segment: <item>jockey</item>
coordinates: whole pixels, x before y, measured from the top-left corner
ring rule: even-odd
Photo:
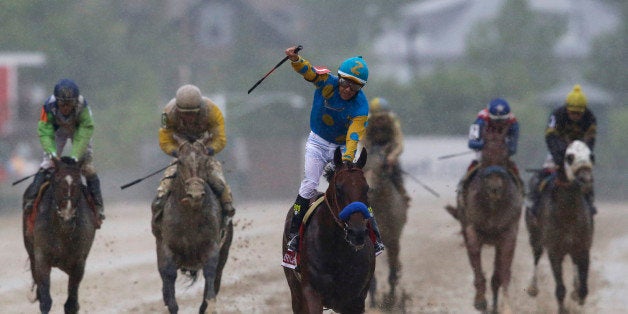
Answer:
[[[33,181],[26,191],[24,196],[25,200],[24,209],[27,214],[32,210],[34,201],[42,185],[46,181],[49,168],[54,167],[53,158],[59,158],[68,140],[72,142],[70,157],[76,161],[83,160],[82,173],[86,180],[87,187],[93,198],[95,207],[101,219],[105,219],[104,210],[99,178],[92,163],[93,152],[91,142],[94,129],[92,114],[86,100],[80,93],[77,84],[69,79],[61,79],[54,87],[53,95],[49,96],[42,108],[37,130],[44,153],[43,161]]]
[[[545,132],[545,140],[549,153],[544,164],[541,172],[534,176],[530,184],[530,194],[528,210],[536,217],[537,211],[536,203],[540,197],[540,191],[538,191],[538,185],[544,178],[562,168],[564,164],[564,157],[567,146],[574,140],[580,140],[587,144],[592,153],[595,145],[597,123],[595,115],[587,107],[587,100],[580,85],[576,84],[566,98],[564,105],[555,109],[551,114]],[[592,190],[586,197],[593,215],[597,212],[593,203],[595,198]]]
[[[370,100],[369,105],[369,121],[363,141],[366,148],[376,145],[385,146],[384,151],[386,154],[385,166],[391,170],[392,178],[393,183],[404,199],[407,205],[410,199],[403,183],[402,171],[399,164],[399,157],[403,151],[403,135],[399,118],[391,109],[387,100],[381,97],[377,97]],[[373,127],[375,121],[379,121],[376,131]]]
[[[499,98],[495,98],[490,101],[487,107],[483,109],[478,113],[475,121],[470,127],[469,134],[468,147],[476,152],[476,158],[472,161],[468,167],[467,172],[458,185],[459,199],[466,191],[466,187],[472,175],[478,167],[481,162],[481,152],[484,146],[484,139],[481,137],[486,130],[497,128],[507,127],[506,140],[509,156],[516,154],[519,134],[519,125],[517,119],[511,111],[508,103],[505,99]],[[508,159],[507,169],[518,181],[518,185],[523,188],[517,166],[511,159]]]
[[[292,62],[293,69],[316,87],[314,95],[310,119],[310,126],[311,130],[306,144],[305,155],[305,177],[301,183],[297,197],[293,207],[294,212],[289,231],[288,251],[283,258],[282,266],[295,269],[299,230],[303,218],[309,206],[310,199],[316,196],[319,180],[324,170],[325,165],[332,161],[335,149],[339,147],[344,149],[342,160],[351,162],[354,160],[358,142],[364,134],[368,115],[368,100],[361,89],[367,83],[368,75],[368,66],[361,56],[352,57],[342,62],[338,70],[338,76],[333,75],[329,69],[313,67],[310,62],[299,55],[295,51],[296,47],[290,47],[284,51]],[[378,256],[384,249],[375,219],[373,215],[369,220],[377,239],[374,245]]]
[[[201,174],[219,199],[222,209],[221,229],[227,228],[229,222],[235,213],[232,203],[231,190],[225,179],[220,162],[212,156],[223,150],[227,143],[224,122],[222,111],[209,98],[203,97],[199,88],[193,85],[183,85],[176,91],[176,97],[170,100],[164,109],[161,118],[161,126],[159,130],[159,144],[163,152],[177,159],[179,145],[174,137],[175,135],[192,141],[200,139],[208,132],[209,143],[205,143],[207,147],[207,153],[210,157],[210,162],[211,173]],[[157,223],[162,214],[166,199],[171,190],[172,179],[177,170],[177,163],[173,162],[165,171],[158,188],[156,197],[152,203],[153,221]]]

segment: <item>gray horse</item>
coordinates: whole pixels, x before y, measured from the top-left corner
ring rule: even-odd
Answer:
[[[220,284],[223,268],[226,262],[233,235],[233,226],[230,222],[225,234],[221,237],[220,224],[221,210],[218,199],[202,176],[210,171],[208,167],[210,158],[204,145],[200,141],[190,142],[177,138],[180,144],[177,171],[173,180],[172,190],[166,201],[160,223],[153,225],[153,232],[155,236],[158,262],[158,268],[162,281],[163,300],[170,313],[178,313],[178,306],[175,296],[175,283],[179,269],[191,278],[193,283],[197,279],[198,271],[202,270],[205,281],[205,285],[202,302],[198,313],[215,312],[216,298],[220,288]]]
[[[388,259],[388,280],[389,288],[388,293],[384,295],[381,305],[383,309],[391,310],[397,302],[396,289],[400,278],[400,274],[402,265],[399,257],[400,249],[400,240],[402,232],[407,220],[408,204],[393,182],[393,168],[389,167],[385,164],[386,157],[385,150],[385,146],[379,145],[371,145],[366,149],[369,153],[369,158],[364,169],[366,178],[370,188],[368,194],[369,204],[376,213],[379,218],[379,224],[382,240],[385,245]],[[376,307],[377,282],[375,275],[371,283],[370,294],[370,307]]]

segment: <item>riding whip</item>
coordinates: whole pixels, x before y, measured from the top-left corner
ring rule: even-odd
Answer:
[[[12,186],[14,186],[32,177],[36,175],[38,173],[34,173],[34,174],[27,176],[12,183]]]
[[[474,153],[474,151],[467,151],[459,153],[458,153],[446,155],[438,157],[439,160],[446,159],[454,157],[456,157],[469,154],[472,153]]]
[[[174,162],[146,176],[135,180],[129,183],[120,186],[121,189],[124,189],[131,186],[136,184],[150,177],[163,171],[172,165],[178,163],[178,160]]]
[[[254,89],[267,77],[276,69],[280,66],[286,61],[287,61],[289,57],[287,56],[284,58],[267,73],[258,81],[248,90],[247,94],[250,94],[252,91]],[[301,45],[299,45],[295,48],[294,52],[297,53],[303,48]]]
[[[429,192],[435,196],[439,198],[440,198],[440,195],[434,190],[425,184],[409,173],[402,169],[401,170],[401,171],[403,174],[407,176],[420,185]]]

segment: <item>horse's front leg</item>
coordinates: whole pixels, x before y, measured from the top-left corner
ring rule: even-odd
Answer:
[[[308,284],[303,287],[302,290],[306,305],[307,309],[307,313],[313,314],[316,313],[322,313],[323,309],[322,299],[318,293]]]
[[[175,296],[175,284],[177,276],[177,268],[173,260],[171,252],[167,249],[161,247],[160,243],[157,243],[158,270],[162,280],[162,292],[164,303],[168,308],[169,312],[172,314],[178,312],[178,305]]]
[[[79,309],[79,305],[78,298],[79,287],[84,275],[85,264],[84,260],[75,265],[68,275],[69,275],[68,286],[68,297],[64,305],[65,313],[78,313]]]
[[[564,298],[566,294],[566,289],[563,281],[562,270],[562,263],[564,258],[563,254],[552,252],[548,252],[548,254],[552,270],[556,285],[555,290],[555,296],[557,300],[559,308],[559,313],[568,313],[564,305]]]
[[[35,263],[33,276],[37,287],[37,297],[39,300],[39,307],[41,313],[49,313],[52,305],[52,299],[50,293],[50,278],[51,266],[44,261],[43,254],[36,249],[35,256]]]
[[[467,252],[474,275],[474,285],[476,290],[476,294],[474,300],[474,306],[477,310],[484,311],[487,309],[487,302],[485,297],[486,287],[486,280],[482,271],[481,254],[482,244],[479,239],[477,234],[472,226],[466,226],[463,233],[464,235]]]
[[[537,219],[532,217],[530,213],[526,212],[526,224],[528,229],[529,235],[529,242],[532,250],[533,256],[533,263],[534,267],[532,276],[529,284],[527,290],[527,294],[532,297],[537,296],[539,291],[538,286],[538,264],[543,253],[543,246],[541,240],[541,230],[538,224],[532,224],[530,219]]]
[[[399,239],[398,237],[393,241],[389,242],[387,245],[388,256],[389,272],[388,280],[390,289],[388,295],[384,296],[383,305],[385,309],[392,309],[396,302],[396,288],[398,284],[399,277],[398,274],[401,270],[401,264],[399,258],[400,246]]]
[[[510,303],[508,293],[508,289],[511,277],[511,268],[516,246],[516,237],[518,230],[518,225],[516,224],[506,232],[502,238],[496,245],[495,250],[496,248],[494,267],[494,272],[491,281],[493,296],[493,306],[494,310],[503,313],[511,313]],[[499,302],[500,288],[501,286],[502,302],[503,307],[499,308]]]
[[[208,261],[203,268],[203,272],[205,281],[204,292],[204,298],[199,310],[200,314],[206,313],[208,307],[210,313],[214,313],[216,306],[216,298],[215,279],[217,272],[218,262],[219,260],[218,249],[215,249]]]
[[[575,271],[574,282],[574,290],[571,295],[572,299],[578,302],[579,305],[583,305],[588,294],[588,275],[590,259],[589,252],[587,251],[581,255],[577,256],[573,256],[574,263],[576,267]]]

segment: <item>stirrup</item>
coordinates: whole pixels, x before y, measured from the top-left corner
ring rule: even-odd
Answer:
[[[291,269],[296,269],[297,267],[297,252],[288,250],[284,255],[282,261],[281,266]]]
[[[374,247],[375,251],[375,255],[376,257],[383,253],[383,252],[385,249],[385,248],[384,244],[379,241],[376,241]]]
[[[290,251],[296,252],[298,249],[299,240],[299,236],[300,235],[296,234],[295,235],[291,237],[287,244],[287,248],[289,252]]]

